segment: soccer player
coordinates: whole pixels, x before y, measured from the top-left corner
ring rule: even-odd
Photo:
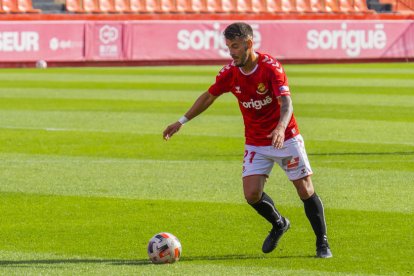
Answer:
[[[245,199],[259,214],[272,224],[272,228],[265,240],[262,247],[263,253],[270,253],[275,249],[281,237],[291,227],[288,219],[280,214],[270,196],[264,192],[264,186],[274,164],[277,163],[284,171],[295,187],[300,198],[303,202],[306,215],[316,236],[316,257],[327,258],[333,257],[328,242],[323,204],[315,192],[311,179],[312,172],[308,158],[305,150],[304,141],[300,133],[293,113],[293,109],[287,77],[281,64],[274,58],[267,54],[256,52],[253,48],[253,31],[250,25],[240,22],[229,25],[224,32],[225,40],[233,62],[222,68],[218,74],[215,81],[205,93],[201,94],[184,116],[164,130],[163,135],[165,140],[170,139],[183,125],[203,112],[223,93],[230,92],[237,98],[244,121],[245,129],[245,145],[242,178]]]

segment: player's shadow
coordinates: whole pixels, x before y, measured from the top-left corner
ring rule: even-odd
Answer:
[[[215,260],[219,261],[224,260],[255,260],[276,259],[299,259],[312,258],[315,256],[311,255],[291,255],[287,256],[285,255],[281,256],[275,255],[249,255],[235,254],[234,255],[230,255],[208,256],[195,256],[183,257],[179,260],[184,262],[189,261],[189,262],[194,261],[203,260],[201,261],[210,260],[215,261]]]
[[[152,263],[147,259],[124,260],[116,259],[44,259],[40,260],[0,260],[0,267],[5,266],[18,267],[22,267],[44,265],[50,265],[71,264],[96,264],[119,265],[148,265]]]
[[[21,267],[42,266],[46,266],[66,264],[101,264],[121,266],[131,266],[152,265],[152,263],[147,259],[122,260],[118,259],[41,259],[39,260],[0,260],[0,267]],[[310,258],[314,257],[310,255],[300,256],[299,255],[293,256],[277,256],[249,255],[236,254],[232,255],[204,256],[194,256],[182,257],[179,262],[205,261],[208,260],[215,261],[238,260],[262,260],[271,258],[274,259],[299,259]]]

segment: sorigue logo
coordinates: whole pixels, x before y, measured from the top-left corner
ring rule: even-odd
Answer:
[[[212,25],[212,29],[196,29],[191,31],[184,29],[178,31],[177,36],[178,43],[177,44],[178,49],[185,51],[188,50],[195,50],[199,51],[212,49],[219,52],[217,53],[222,57],[229,57],[229,52],[224,39],[223,33],[225,26],[221,27],[220,23],[215,23]],[[256,49],[260,48],[261,42],[261,36],[258,24],[252,24],[253,34],[254,48]]]
[[[248,109],[253,108],[258,110],[262,108],[262,107],[267,105],[271,103],[272,102],[272,98],[270,96],[266,96],[266,98],[262,100],[255,100],[251,99],[250,101],[246,102],[240,102],[243,106],[244,107]]]
[[[307,47],[312,50],[318,49],[318,48],[326,50],[333,49],[341,49],[345,51],[348,56],[353,57],[360,56],[361,50],[382,49],[387,45],[387,37],[384,31],[384,24],[375,24],[374,29],[372,30],[348,30],[348,27],[346,23],[342,23],[340,30],[324,30],[320,31],[316,30],[311,30],[307,32]]]

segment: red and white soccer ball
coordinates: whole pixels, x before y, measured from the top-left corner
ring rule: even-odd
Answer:
[[[177,237],[169,233],[165,232],[161,232],[153,236],[150,240],[148,244],[148,254],[149,258],[154,264],[158,264],[173,263],[179,260],[182,251],[182,247],[180,242]]]

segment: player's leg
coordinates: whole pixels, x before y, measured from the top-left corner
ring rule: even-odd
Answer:
[[[262,248],[263,252],[268,253],[274,250],[281,236],[289,227],[289,223],[281,215],[278,211],[272,199],[263,191],[266,180],[274,165],[274,161],[266,156],[267,151],[266,147],[255,147],[246,145],[243,166],[243,188],[246,201],[263,217],[273,225],[272,229],[265,241]]]
[[[270,196],[266,194],[263,190],[267,177],[266,175],[251,175],[243,178],[243,184],[244,194],[247,201],[259,214],[272,224],[272,229],[269,234],[266,238],[263,244],[262,249],[263,253],[269,253],[273,251],[276,247],[282,235],[289,229],[290,225],[289,220],[283,217],[276,208],[274,203]]]
[[[329,247],[326,234],[326,226],[323,205],[319,197],[315,193],[311,178],[312,170],[307,156],[303,139],[301,135],[298,135],[284,142],[285,149],[279,153],[278,163],[293,183],[299,196],[304,203],[304,207],[307,218],[308,218],[316,236],[317,252],[317,256],[325,258],[332,257]]]
[[[324,208],[321,200],[315,192],[313,186],[312,181],[310,175],[305,177],[297,180],[292,181],[296,189],[299,196],[304,204],[305,213],[311,225],[316,236],[317,257],[326,258],[333,257],[329,247],[327,236],[327,231],[324,212]]]

